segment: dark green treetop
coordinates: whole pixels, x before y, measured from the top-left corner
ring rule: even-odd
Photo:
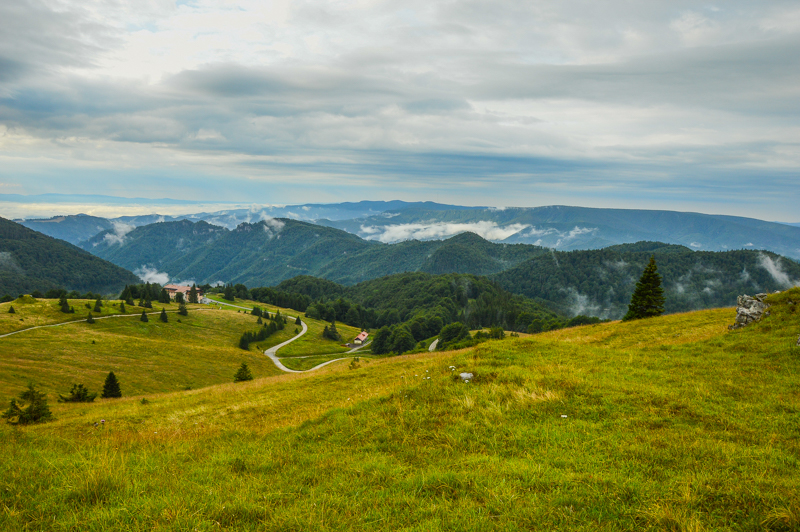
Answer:
[[[17,403],[17,399],[12,399],[8,410],[3,413],[2,417],[6,419],[8,423],[15,424],[27,424],[47,421],[53,417],[47,404],[46,394],[40,392],[36,390],[32,383],[28,383],[28,389],[18,395],[23,404]],[[28,404],[24,409],[21,405],[26,403]]]
[[[105,398],[118,398],[122,397],[122,395],[119,383],[113,371],[108,374],[103,387],[102,397]]]
[[[664,291],[661,285],[661,276],[657,271],[657,267],[653,256],[645,268],[640,279],[637,283],[629,305],[628,310],[623,319],[625,321],[650,317],[659,316],[664,313],[664,306],[665,302]]]
[[[234,376],[234,382],[241,382],[246,381],[253,380],[253,376],[246,363],[243,362],[240,367],[237,371]]]

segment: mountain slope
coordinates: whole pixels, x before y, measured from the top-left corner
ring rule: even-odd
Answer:
[[[273,285],[298,275],[314,275],[346,284],[351,284],[392,274],[413,271],[433,273],[468,273],[482,275],[499,272],[547,251],[535,246],[491,243],[471,233],[461,234],[444,241],[410,241],[392,245],[367,241],[341,230],[294,220],[272,219],[253,224],[243,223],[232,231],[200,221],[195,223],[189,221],[165,222],[139,227],[121,235],[111,229],[99,234],[83,244],[84,249],[131,270],[150,268],[165,272],[173,279],[213,283],[219,281],[245,284],[249,286]]]
[[[785,288],[800,282],[800,265],[769,252],[745,250],[722,252],[702,252],[683,247],[658,243],[643,242],[635,244],[614,246],[600,250],[587,250],[564,252],[555,251],[534,258],[520,265],[491,277],[511,292],[552,302],[560,311],[570,314],[583,314],[617,319],[624,314],[636,283],[651,255],[655,257],[665,290],[666,300],[666,313],[734,305],[737,295],[745,293],[768,292]]]
[[[100,293],[117,292],[125,285],[139,282],[138,278],[129,271],[90,254],[70,244],[39,233],[4,218],[0,218],[0,295],[7,294],[14,296],[23,293],[30,293],[36,290],[44,292],[54,288]]]

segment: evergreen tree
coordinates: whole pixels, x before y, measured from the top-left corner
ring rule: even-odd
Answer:
[[[126,304],[130,306],[134,306],[134,301],[132,296],[129,296],[125,301]]]
[[[182,316],[188,316],[188,311],[186,306],[184,303],[180,303],[179,306],[178,314]]]
[[[11,399],[10,408],[1,415],[6,419],[9,424],[27,424],[47,421],[53,417],[47,404],[46,394],[37,391],[31,382],[27,390],[20,393],[19,397],[22,402],[20,405],[15,399]],[[27,403],[25,409],[21,406]]]
[[[159,293],[158,300],[159,303],[170,303],[170,298],[169,294],[164,287],[163,287]]]
[[[113,371],[108,374],[103,387],[102,398],[118,398],[122,397],[122,395],[119,383]]]
[[[262,324],[263,322],[262,318],[260,317],[262,316],[258,316],[257,321],[256,323],[258,324]]]
[[[13,314],[15,313],[15,310],[13,306],[10,306],[8,312],[8,313]]]
[[[143,310],[140,319],[140,321],[145,322],[149,322],[149,318],[148,317],[145,310]]]
[[[91,312],[89,312],[86,321],[87,323],[91,324],[95,323],[95,321],[93,317]]]
[[[199,301],[197,288],[195,284],[193,283],[188,296],[189,303],[192,303],[197,304]]]
[[[125,303],[126,302],[122,301],[120,303],[120,311],[121,313],[125,313],[126,311]]]
[[[391,345],[391,351],[400,354],[406,351],[413,349],[415,345],[415,341],[408,327],[404,325],[402,325],[395,328],[389,341]]]
[[[375,354],[385,354],[391,352],[391,345],[388,340],[391,336],[391,331],[388,326],[384,326],[375,332],[371,345],[371,351]]]
[[[185,303],[185,299],[183,293],[181,292],[176,292],[175,301],[180,304],[184,304]]]
[[[234,289],[232,285],[226,285],[223,296],[224,299],[229,301],[233,301],[235,300]]]
[[[296,317],[295,324],[296,325],[300,326],[302,323],[300,316],[299,315]]]
[[[645,318],[659,316],[664,313],[664,304],[665,302],[664,291],[661,285],[661,276],[657,271],[657,267],[653,256],[651,256],[649,263],[645,268],[640,279],[637,283],[629,305],[628,310],[622,321],[626,321]]]
[[[93,402],[97,395],[97,393],[90,393],[88,389],[82,384],[74,384],[68,396],[60,395],[58,401],[61,402]]]
[[[71,312],[70,307],[68,303],[66,293],[62,293],[62,294],[59,299],[59,303],[61,311],[61,312],[65,313],[69,313]]]
[[[96,300],[94,307],[94,312],[101,313],[102,311],[102,301],[100,297],[99,296]]]
[[[239,369],[237,371],[234,376],[234,382],[239,382],[253,380],[253,376],[246,363],[243,362]]]
[[[162,310],[159,317],[160,321],[167,323],[168,321],[168,317],[166,312],[164,308],[162,306]]]
[[[145,294],[144,305],[142,305],[146,308],[148,308],[152,309],[152,301],[149,290]]]

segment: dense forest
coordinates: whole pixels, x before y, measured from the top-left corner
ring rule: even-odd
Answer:
[[[0,295],[6,294],[15,297],[20,294],[29,294],[35,292],[45,292],[56,289],[103,293],[116,292],[127,283],[135,283],[140,280],[129,271],[90,254],[83,250],[66,242],[52,238],[0,217]]]
[[[640,242],[601,249],[564,252],[554,251],[534,258],[492,278],[508,291],[536,299],[548,301],[554,308],[567,315],[582,314],[614,319],[620,318],[625,312],[635,285],[650,257],[654,255],[665,289],[667,313],[735,305],[737,295],[785,289],[800,279],[800,264],[769,252],[746,250],[719,252],[693,251],[687,247],[651,242]]]

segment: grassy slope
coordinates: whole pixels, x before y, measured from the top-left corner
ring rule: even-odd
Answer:
[[[800,288],[774,297],[771,317],[742,331],[727,332],[733,311],[704,311],[624,324],[612,323],[483,344],[472,350],[373,361],[354,371],[342,361],[316,374],[286,376],[151,397],[149,406],[129,398],[90,405],[52,405],[57,421],[37,426],[0,428],[0,451],[7,459],[0,463],[0,529],[318,530],[766,530],[796,530],[800,525],[800,383],[800,348],[793,347],[800,329]],[[468,385],[455,378],[449,366],[476,374]],[[107,421],[104,427],[91,426],[100,417]]]
[[[94,391],[100,390],[108,372],[113,370],[121,382],[124,395],[133,395],[180,390],[229,382],[240,364],[246,361],[256,376],[274,375],[279,373],[278,369],[252,345],[250,351],[243,351],[237,345],[242,332],[257,330],[256,317],[228,310],[190,309],[186,318],[170,312],[168,324],[160,322],[157,314],[149,316],[150,322],[142,323],[137,315],[98,320],[92,325],[84,322],[28,331],[0,339],[0,399],[4,404],[31,380],[51,397],[68,392],[72,383],[82,383]],[[294,331],[284,330],[259,343],[265,348],[290,338]],[[0,316],[6,310],[7,304],[0,305]],[[59,313],[53,316],[58,319],[67,315]],[[134,312],[142,312],[138,307],[129,308]],[[49,320],[46,312],[40,320]]]

